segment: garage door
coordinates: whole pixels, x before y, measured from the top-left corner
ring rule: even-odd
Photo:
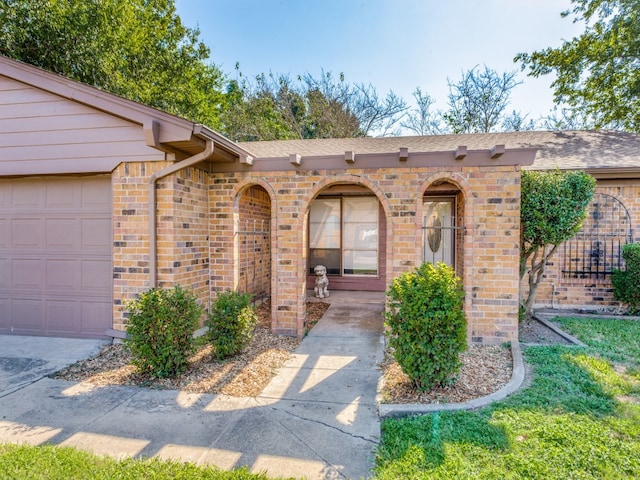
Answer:
[[[111,328],[111,185],[109,175],[84,177],[58,177],[18,179],[0,179],[0,333],[29,334],[53,336],[89,337],[104,337],[106,329]]]

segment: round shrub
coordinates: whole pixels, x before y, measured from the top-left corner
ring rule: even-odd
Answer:
[[[187,367],[189,355],[193,353],[195,346],[193,335],[196,329],[203,310],[198,304],[195,295],[176,284],[172,289],[167,290],[158,288],[152,289],[142,294],[128,305],[130,313],[125,342],[131,352],[133,364],[142,372],[158,378],[171,377],[181,374]]]
[[[613,290],[614,298],[619,301],[628,305],[630,313],[637,313],[640,309],[640,243],[625,244],[622,248],[622,252],[626,267],[624,270],[614,270],[612,277]]]
[[[250,294],[242,294],[231,291],[220,293],[212,306],[206,321],[208,329],[207,340],[213,347],[216,358],[223,359],[240,353],[248,346],[253,337],[253,333],[258,322],[258,318],[250,303]]]
[[[426,391],[437,385],[446,384],[459,369],[461,364],[460,355],[466,348],[466,320],[463,308],[463,299],[464,295],[461,282],[451,267],[443,263],[436,265],[427,263],[394,279],[387,292],[388,307],[385,313],[386,326],[389,330],[389,343],[394,357],[404,372],[419,390]]]

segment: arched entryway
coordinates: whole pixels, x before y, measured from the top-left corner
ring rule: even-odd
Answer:
[[[314,267],[321,264],[326,267],[331,290],[385,291],[386,285],[386,231],[387,223],[385,213],[376,195],[366,186],[354,184],[336,184],[323,188],[309,204],[307,227],[307,288],[312,289],[315,283]]]
[[[235,289],[241,293],[250,293],[254,301],[262,301],[270,298],[271,292],[271,200],[267,191],[261,185],[251,185],[240,192],[237,199],[235,243],[236,270]]]
[[[454,267],[458,276],[463,277],[463,252],[462,248],[464,243],[464,209],[465,205],[463,193],[457,185],[447,180],[439,180],[430,185],[425,191],[422,200],[422,241],[421,258],[422,262],[436,263],[443,262]]]

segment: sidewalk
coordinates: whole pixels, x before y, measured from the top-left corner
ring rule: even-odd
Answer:
[[[322,319],[303,341],[292,357],[257,398],[240,398],[126,387],[90,388],[84,385],[44,378],[0,398],[0,442],[24,442],[36,445],[46,442],[71,446],[117,457],[134,456],[172,458],[229,469],[246,465],[252,472],[265,471],[272,477],[337,478],[367,478],[374,465],[374,452],[379,439],[380,427],[375,400],[379,373],[377,366],[383,355],[382,316],[384,294],[359,292],[332,292],[331,306]]]

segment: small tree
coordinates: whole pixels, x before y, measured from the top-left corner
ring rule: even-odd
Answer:
[[[463,306],[464,294],[460,280],[450,266],[440,262],[436,267],[430,263],[425,263],[414,271],[405,273],[394,279],[387,293],[389,308],[385,313],[386,325],[390,330],[389,343],[395,359],[417,388],[421,390],[428,390],[434,386],[446,383],[461,365],[459,354],[466,349],[466,322]]]
[[[640,243],[627,244],[623,246],[623,255],[626,266],[625,270],[614,270],[612,279],[614,298],[619,301],[628,305],[631,313],[637,313],[640,309]]]
[[[573,237],[581,228],[587,212],[587,208],[595,192],[596,181],[592,176],[582,171],[563,172],[557,170],[548,172],[532,171],[522,172],[520,262],[520,276],[521,280],[528,272],[528,283],[529,289],[527,298],[521,301],[521,307],[527,317],[531,315],[537,289],[543,277],[546,265],[561,243]]]

